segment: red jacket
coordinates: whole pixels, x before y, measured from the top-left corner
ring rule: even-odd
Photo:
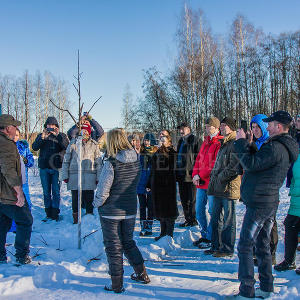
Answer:
[[[192,177],[196,176],[194,175],[199,175],[200,179],[200,185],[197,186],[197,188],[206,189],[208,188],[208,186],[210,178],[210,174],[214,166],[217,155],[219,150],[221,146],[220,140],[224,138],[222,136],[218,134],[218,135],[212,138],[209,137],[211,136],[206,136],[198,154],[196,160],[193,170]]]

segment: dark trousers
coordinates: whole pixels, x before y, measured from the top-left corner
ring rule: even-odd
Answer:
[[[29,252],[30,239],[31,237],[33,219],[28,205],[26,201],[23,207],[19,207],[15,205],[9,205],[0,203],[0,257],[5,259],[6,255],[6,251],[5,246],[7,234],[12,224],[12,220],[14,220],[16,224],[16,232],[15,241],[16,257],[25,257]]]
[[[118,220],[105,218],[100,216],[100,220],[102,229],[103,236],[103,240],[109,266],[109,274],[112,276],[119,276],[123,275],[123,252],[128,260],[131,266],[136,266],[142,264],[144,261],[142,256],[134,240],[133,239],[133,235],[135,223],[135,218],[126,219],[122,220]]]
[[[92,204],[94,197],[94,191],[92,190],[83,190],[82,193],[82,200],[83,206],[86,210],[86,213],[89,214],[93,214],[93,204]],[[73,213],[77,213],[78,211],[78,190],[73,190],[71,191],[72,195],[72,207]]]
[[[235,204],[235,200],[224,198],[214,197],[213,202],[211,222],[212,226],[212,237],[211,241],[213,250],[217,250],[228,253],[232,254],[234,252],[234,248],[236,236],[236,221]]]
[[[300,231],[300,217],[288,214],[284,221],[285,229],[285,260],[290,264],[295,262],[297,245],[298,245],[298,235]]]
[[[160,223],[160,228],[161,232],[160,234],[161,236],[165,236],[167,235],[173,237],[175,223],[175,219],[171,218],[161,218],[159,219]]]
[[[141,221],[146,220],[153,220],[153,206],[151,194],[147,193],[149,194],[138,194],[140,210],[140,219]]]
[[[273,225],[277,209],[277,207],[271,208],[253,208],[247,207],[243,222],[238,246],[239,266],[238,275],[239,273],[240,287],[240,293],[242,296],[251,298],[255,296],[255,291],[254,286],[255,282],[254,275],[253,248],[255,246],[258,265],[258,270],[261,290],[268,292],[273,292],[272,258],[270,248],[270,235]]]
[[[195,209],[196,195],[196,189],[195,185],[191,182],[185,182],[181,180],[178,181],[179,191],[180,197],[182,205],[185,218],[186,221],[190,223],[195,222],[196,222],[196,213]]]
[[[57,170],[49,169],[45,168],[47,169],[40,169],[40,177],[43,190],[44,202],[45,209],[46,208],[54,208],[59,209],[60,203],[60,188],[59,177],[59,173]]]

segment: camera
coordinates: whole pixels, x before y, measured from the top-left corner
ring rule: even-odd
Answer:
[[[247,121],[246,120],[241,120],[241,124],[240,128],[243,129],[246,134],[248,130]]]
[[[54,128],[47,128],[47,131],[50,132],[54,132]]]

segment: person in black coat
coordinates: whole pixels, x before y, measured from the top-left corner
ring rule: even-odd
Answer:
[[[147,186],[147,191],[151,191],[155,218],[160,221],[161,231],[160,235],[154,239],[157,241],[162,237],[168,235],[173,237],[174,227],[175,221],[178,216],[178,213],[176,197],[176,176],[175,172],[176,160],[176,152],[172,145],[172,140],[170,134],[167,130],[162,130],[160,136],[161,146],[153,156],[152,159],[152,163],[151,174]]]
[[[290,165],[297,159],[299,151],[299,147],[296,141],[287,133],[292,119],[290,115],[284,111],[278,111],[262,121],[269,123],[267,129],[269,131],[270,137],[261,147],[259,151],[253,152],[243,130],[239,130],[237,134],[237,140],[234,144],[234,148],[237,156],[244,171],[241,188],[241,197],[246,208],[238,246],[239,266],[238,276],[240,281],[239,295],[230,296],[226,299],[238,299],[242,297],[251,298],[257,297],[268,298],[274,289],[272,270],[272,258],[270,248],[270,234],[274,221],[274,217],[277,211],[279,202],[279,190],[283,183]],[[253,259],[253,248],[255,245],[260,284],[260,288],[255,290],[254,268]]]
[[[40,171],[41,182],[43,189],[44,201],[46,216],[47,217],[42,220],[45,221],[52,219],[58,221],[60,209],[59,210],[60,200],[60,191],[59,174],[58,169],[62,168],[63,157],[69,143],[69,141],[66,134],[59,132],[59,126],[55,117],[48,117],[45,123],[43,132],[39,134],[32,145],[32,149],[35,151],[40,151],[39,155],[38,164]]]
[[[186,123],[181,123],[177,128],[180,132],[181,137],[178,142],[177,149],[176,174],[178,183],[180,197],[183,209],[185,220],[185,222],[179,225],[180,227],[195,226],[198,224],[196,220],[195,201],[196,203],[196,188],[192,180],[192,175],[193,169],[200,147],[199,142],[195,135],[192,134],[190,126]]]

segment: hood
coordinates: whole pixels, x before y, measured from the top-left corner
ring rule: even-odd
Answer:
[[[24,150],[29,147],[28,142],[25,140],[20,140],[16,142],[17,148],[20,150]]]
[[[236,131],[232,131],[231,133],[224,137],[223,141],[223,145],[224,144],[231,140],[235,140],[236,138]]]
[[[147,133],[145,134],[143,139],[145,140],[146,139],[150,141],[150,145],[153,146],[157,144],[157,141],[154,135],[155,134],[149,133]]]
[[[138,160],[138,155],[135,150],[131,149],[127,149],[129,150],[123,150],[118,152],[116,156],[116,159],[123,163],[127,163],[134,162]]]
[[[299,146],[297,142],[288,134],[282,134],[280,135],[274,136],[271,140],[280,142],[280,143],[284,145],[288,152],[290,157],[290,162],[292,163],[296,161],[299,153]]]
[[[268,118],[265,114],[258,114],[253,117],[250,123],[250,128],[252,128],[252,123],[257,123],[260,128],[262,132],[262,136],[256,140],[260,143],[258,144],[261,144],[266,140],[269,138],[269,132],[267,131],[268,123],[262,121],[263,119]]]

